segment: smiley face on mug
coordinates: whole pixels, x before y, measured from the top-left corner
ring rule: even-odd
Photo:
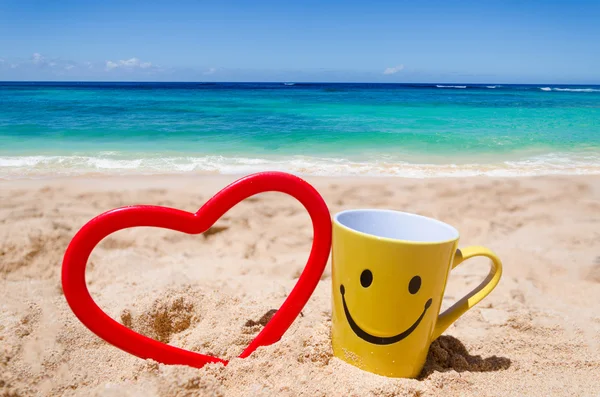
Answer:
[[[381,270],[377,276],[371,269],[364,269],[360,274],[359,283],[352,282],[352,287],[358,291],[348,291],[342,282],[339,289],[346,319],[353,332],[360,338],[367,342],[378,345],[389,345],[402,341],[414,332],[421,323],[432,303],[432,299],[421,292],[423,281],[419,275],[415,275],[403,286],[401,282],[390,291],[390,275]],[[376,324],[367,324],[369,313],[374,311],[379,312],[387,306],[391,309],[385,316],[396,316],[401,312],[414,312],[405,308],[400,308],[396,311],[392,309],[398,305],[398,298],[407,305],[419,305],[422,309],[419,315],[412,320],[408,319],[406,328],[391,332],[386,332]],[[360,305],[350,308],[346,300],[346,295],[354,293],[359,298],[370,292],[377,298],[370,300],[380,307],[371,307]],[[380,294],[385,291],[392,292],[393,296],[387,296]],[[379,323],[385,322],[385,318],[381,317]],[[406,299],[401,299],[404,294]],[[381,290],[378,294],[377,288]]]

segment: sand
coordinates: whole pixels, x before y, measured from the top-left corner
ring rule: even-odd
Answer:
[[[298,202],[279,193],[268,193],[246,200],[226,214],[209,236],[191,236],[169,231],[145,228],[122,231],[107,238],[93,252],[86,275],[92,296],[109,315],[140,333],[179,347],[232,359],[229,365],[211,364],[202,369],[164,365],[132,356],[99,339],[76,319],[62,295],[60,272],[62,257],[72,236],[85,222],[105,210],[129,204],[150,204],[170,206],[193,212],[217,191],[236,178],[225,176],[179,176],[121,177],[104,177],[0,182],[0,396],[410,396],[433,395],[447,396],[600,395],[600,176],[555,176],[528,178],[457,178],[443,179],[307,178],[326,199],[332,213],[351,208],[386,208],[414,212],[444,220],[461,231],[461,245],[485,245],[497,252],[504,262],[504,276],[491,295],[457,321],[433,344],[421,379],[391,379],[364,372],[333,357],[330,344],[331,281],[329,265],[308,304],[279,343],[260,348],[247,359],[236,359],[286,297],[304,266],[312,239],[311,221]],[[489,269],[485,258],[467,261],[452,273],[443,303],[445,308],[480,282]]]

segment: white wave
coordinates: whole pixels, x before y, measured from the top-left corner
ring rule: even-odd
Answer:
[[[600,154],[575,155],[571,154],[558,153],[490,164],[475,163],[465,164],[436,164],[426,163],[416,164],[388,157],[380,156],[378,160],[366,161],[354,161],[342,158],[326,158],[302,156],[292,156],[285,158],[261,158],[216,156],[188,157],[146,157],[133,159],[113,158],[89,156],[8,156],[0,157],[0,179],[12,179],[97,174],[119,175],[124,174],[184,174],[188,173],[213,174],[244,174],[268,170],[277,170],[302,175],[343,176],[391,176],[420,178],[427,177],[449,177],[487,175],[492,176],[523,176],[557,174],[600,174]]]
[[[493,85],[489,86],[486,86],[486,88],[494,89],[498,87],[498,85]]]
[[[600,92],[600,89],[586,88],[555,88],[552,90],[556,91],[571,92]]]
[[[559,88],[541,87],[540,89],[544,91],[550,91],[569,92],[600,92],[600,89],[590,88]]]
[[[464,85],[436,85],[437,88],[454,88],[463,89],[468,87],[466,85],[462,86]]]

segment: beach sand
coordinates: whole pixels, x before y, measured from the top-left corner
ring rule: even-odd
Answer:
[[[137,204],[163,205],[195,212],[205,201],[236,177],[226,176],[169,176],[123,177],[114,176],[42,180],[0,181],[0,396],[409,396],[434,395],[447,396],[600,395],[600,176],[557,176],[497,179],[488,177],[433,179],[305,178],[321,192],[332,213],[351,208],[386,208],[418,213],[448,222],[461,231],[461,246],[486,245],[503,259],[504,275],[493,293],[457,321],[432,347],[421,379],[391,379],[364,372],[332,356],[330,341],[331,280],[329,264],[311,299],[279,343],[260,348],[247,359],[235,359],[262,328],[268,312],[279,307],[302,271],[313,237],[309,217],[296,200],[279,193],[265,193],[242,202],[223,217],[209,236],[192,236],[165,230],[143,228],[121,231],[107,238],[94,250],[87,268],[88,285],[93,297],[110,316],[141,333],[176,346],[233,360],[226,367],[214,363],[201,369],[164,365],[132,356],[99,339],[76,319],[63,297],[59,274],[64,251],[76,231],[95,215],[115,207]],[[453,270],[442,306],[446,307],[477,285],[489,270],[487,259],[473,259]]]

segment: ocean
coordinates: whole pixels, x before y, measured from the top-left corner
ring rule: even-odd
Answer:
[[[463,84],[206,83],[0,82],[0,179],[7,179],[90,174],[247,173],[265,170],[280,170],[302,175],[353,175],[419,177],[487,175],[502,176],[557,174],[600,174],[600,86]]]

